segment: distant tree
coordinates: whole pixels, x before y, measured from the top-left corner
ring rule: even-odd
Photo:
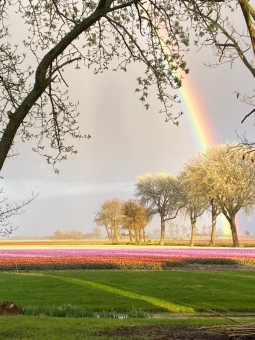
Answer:
[[[160,228],[154,228],[153,231],[153,237],[157,238],[161,237],[160,236],[161,231]]]
[[[142,203],[149,207],[149,208],[153,214],[160,214],[161,226],[160,245],[164,245],[165,237],[165,225],[166,221],[176,218],[177,215],[180,208],[180,188],[178,180],[176,176],[166,173],[158,173],[154,174],[146,174],[137,178],[136,185],[136,196],[140,199]]]
[[[210,234],[210,226],[203,224],[202,229],[202,235],[206,236]]]
[[[96,214],[95,220],[98,226],[104,226],[105,228],[110,242],[114,243],[118,243],[119,241],[120,229],[122,222],[123,215],[122,208],[123,204],[121,200],[117,199],[113,199],[109,200],[106,200],[102,205],[100,209]]]
[[[170,239],[172,237],[178,237],[180,233],[180,226],[178,224],[174,223],[171,221],[169,221],[169,223],[167,225],[169,232]]]
[[[217,237],[223,237],[224,235],[223,229],[221,228],[220,228],[216,230],[216,233]]]
[[[63,232],[62,231],[58,229],[58,230],[55,231],[52,237],[54,239],[62,239],[63,237]]]
[[[247,238],[250,237],[250,231],[249,230],[245,230],[245,232],[244,233]]]
[[[145,232],[144,230],[146,226],[149,222],[151,218],[151,214],[148,208],[147,208],[139,202],[135,200],[129,200],[123,203],[123,213],[122,226],[129,231],[130,242],[133,243],[133,239],[132,236],[134,233],[135,239],[135,243],[141,243],[142,238],[145,242]]]
[[[188,232],[189,230],[187,226],[185,225],[181,225],[182,236],[185,238],[189,237]]]
[[[84,232],[83,234],[80,230],[76,230],[72,229],[74,230],[56,230],[53,235],[52,238],[55,239],[74,239],[82,239],[86,238]]]
[[[91,233],[90,232],[90,237],[93,239],[97,239],[101,238],[101,229],[98,227],[94,227]]]

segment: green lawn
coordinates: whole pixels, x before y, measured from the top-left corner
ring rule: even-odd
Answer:
[[[192,319],[162,319],[158,320],[140,319],[128,319],[124,320],[110,319],[62,318],[42,317],[14,316],[12,317],[0,317],[0,339],[7,340],[28,340],[26,339],[35,340],[87,340],[91,339],[96,340],[105,340],[103,339],[113,340],[112,336],[108,336],[97,335],[98,332],[107,330],[108,329],[118,329],[121,327],[131,327],[138,326],[142,327],[148,325],[160,326],[170,324],[189,325],[195,327],[199,327],[204,325],[225,324],[229,324],[226,319],[222,319],[216,318],[212,319],[208,318]],[[149,340],[146,335],[138,337],[130,334],[128,340],[134,339],[140,339]],[[115,338],[113,339],[118,339],[127,340],[126,336]]]
[[[31,306],[46,307],[70,304],[87,310],[100,311],[106,310],[127,311],[133,308],[153,312],[183,312],[190,313],[211,310],[221,312],[255,312],[255,296],[254,292],[255,280],[255,272],[221,271],[90,271],[67,271],[24,273],[0,273],[0,301],[10,301],[14,302],[22,307]]]

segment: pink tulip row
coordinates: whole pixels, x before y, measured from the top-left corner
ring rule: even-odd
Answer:
[[[28,249],[0,249],[0,262],[2,258],[36,257],[78,257],[121,257],[147,257],[192,258],[240,258],[238,257],[247,258],[255,258],[255,248],[205,248],[165,247],[111,247],[105,246],[107,247],[95,247],[73,248],[70,249],[62,248]]]

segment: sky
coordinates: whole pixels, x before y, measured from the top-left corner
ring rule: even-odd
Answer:
[[[235,63],[231,68],[228,63],[215,69],[205,66],[204,62],[211,58],[210,52],[192,51],[187,55],[191,71],[179,93],[183,101],[180,106],[184,111],[184,115],[180,117],[178,127],[169,122],[165,123],[165,117],[158,113],[161,107],[154,92],[150,96],[150,107],[147,111],[139,100],[139,94],[135,93],[136,81],[141,66],[131,66],[126,73],[107,72],[96,76],[86,69],[74,70],[70,69],[67,73],[71,100],[79,102],[81,132],[90,134],[93,138],[76,141],[78,153],[58,164],[59,174],[54,173],[52,167],[46,163],[45,159],[32,152],[33,143],[23,143],[17,140],[16,145],[20,155],[7,161],[2,172],[4,190],[7,197],[13,200],[23,200],[30,196],[32,192],[38,193],[38,197],[26,208],[24,213],[12,219],[14,225],[19,227],[13,236],[37,237],[50,236],[58,229],[65,230],[77,229],[89,234],[96,225],[94,221],[95,214],[106,199],[119,198],[125,200],[134,198],[135,182],[137,176],[147,173],[166,172],[177,174],[181,171],[185,163],[198,152],[203,151],[203,142],[209,146],[221,143],[238,141],[237,133],[241,135],[245,133],[251,140],[254,133],[254,124],[255,116],[241,124],[242,117],[250,111],[249,107],[237,100],[235,92],[245,93],[253,90],[253,78],[241,63]],[[254,222],[241,214],[239,218],[239,231],[249,230],[255,234]],[[150,225],[151,229],[159,228],[158,219],[153,219]],[[185,224],[189,225],[188,219]]]

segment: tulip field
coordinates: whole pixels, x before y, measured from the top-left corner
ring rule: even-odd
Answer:
[[[201,335],[200,339],[207,339],[200,334],[204,325],[237,325],[239,333],[244,331],[247,335],[247,326],[254,325],[255,305],[254,287],[255,279],[255,248],[249,247],[240,248],[224,247],[202,247],[143,245],[136,246],[128,245],[91,245],[73,244],[59,241],[53,242],[45,240],[45,242],[20,241],[0,242],[0,301],[9,301],[22,308],[24,315],[10,316],[0,315],[0,339],[73,339],[98,339],[100,334],[106,339],[118,338],[123,339],[156,339],[166,335],[166,326],[170,329],[169,334],[173,334],[172,329],[176,330],[177,325],[188,334],[194,329]],[[135,330],[139,325],[142,336],[136,336]],[[176,339],[182,338],[177,331]],[[125,329],[124,337],[119,337]],[[255,335],[255,326],[251,330]],[[219,339],[216,333],[215,337],[210,339]]]
[[[203,248],[144,246],[90,246],[66,248],[59,247],[52,248],[35,248],[31,247],[13,248],[0,247],[0,270],[16,268],[51,269],[79,268],[106,269],[164,269],[173,266],[182,266],[195,263],[202,264],[230,264],[247,265],[251,266],[255,265],[255,248]]]

